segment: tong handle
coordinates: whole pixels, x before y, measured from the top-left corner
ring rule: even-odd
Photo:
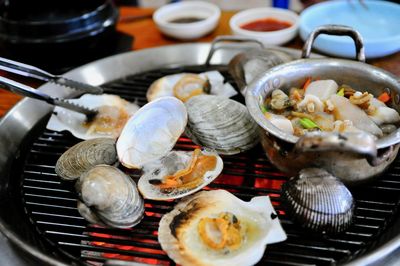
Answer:
[[[68,79],[64,77],[57,75],[52,74],[39,68],[26,64],[1,57],[0,58],[0,69],[23,76],[32,78],[48,82],[48,81],[53,82],[57,84],[79,90],[87,93],[96,94],[103,94],[103,89],[97,86],[94,86],[80,82]]]
[[[4,77],[0,76],[0,85],[6,89],[14,93],[31,98],[43,101],[49,104],[57,106],[63,107],[70,110],[81,113],[87,116],[88,121],[89,120],[94,117],[97,113],[96,111],[77,105],[61,99],[55,98],[21,83],[14,81]]]

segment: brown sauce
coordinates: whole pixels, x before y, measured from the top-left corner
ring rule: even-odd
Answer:
[[[204,20],[204,18],[196,17],[182,17],[180,18],[176,18],[169,21],[171,23],[191,23],[198,22]]]
[[[265,19],[260,19],[252,21],[248,23],[241,25],[240,28],[247,30],[253,31],[264,32],[281,30],[287,28],[288,28],[293,25],[290,22],[278,20],[273,18],[263,18]]]

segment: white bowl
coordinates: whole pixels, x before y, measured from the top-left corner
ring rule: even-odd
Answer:
[[[217,27],[221,13],[221,12],[218,6],[207,2],[195,1],[186,1],[166,5],[156,10],[153,16],[153,19],[160,31],[166,35],[171,37],[183,40],[190,40],[199,38],[209,33]],[[201,18],[202,20],[196,22],[186,23],[174,23],[170,21],[181,18],[187,18],[192,17]]]
[[[299,16],[294,12],[286,9],[274,8],[264,7],[266,8],[257,8],[245,10],[240,12],[236,14],[231,18],[229,23],[231,30],[233,34],[245,37],[256,39],[260,41],[266,45],[280,45],[285,43],[293,39],[297,35],[299,26]],[[242,29],[241,26],[247,23],[260,19],[264,19],[265,18],[272,18],[276,19],[280,21],[285,21],[293,24],[289,27],[281,30],[260,32]]]

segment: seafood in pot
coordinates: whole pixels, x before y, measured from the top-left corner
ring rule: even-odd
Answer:
[[[140,222],[144,215],[144,203],[138,191],[135,183],[132,179],[117,168],[106,165],[98,165],[81,175],[79,182],[76,183],[76,189],[81,200],[78,204],[78,210],[82,216],[90,222],[100,222],[108,226],[119,228],[128,228],[134,226]]]
[[[308,168],[300,171],[299,175],[292,178],[283,184],[281,197],[290,216],[303,227],[317,232],[333,234],[341,232],[345,230],[351,225],[355,204],[352,196],[350,192],[340,180],[322,169],[316,168]]]
[[[188,122],[185,133],[189,136],[194,143],[211,149],[215,149],[219,154],[236,154],[240,152],[248,150],[255,146],[259,142],[258,127],[251,117],[246,107],[240,103],[236,101],[218,96],[210,95],[200,95],[190,99],[189,101],[185,103],[188,114]]]
[[[162,248],[175,263],[182,265],[233,265],[254,265],[261,259],[267,244],[283,241],[287,238],[281,226],[270,201],[268,196],[255,197],[249,202],[244,202],[225,190],[216,190],[212,191],[202,191],[186,198],[177,204],[172,211],[164,215],[159,223],[158,238]]]
[[[118,159],[115,144],[115,139],[109,138],[97,138],[80,142],[73,146],[63,153],[57,161],[55,168],[55,172],[64,180],[76,180],[85,172],[97,165],[102,164],[112,165],[118,161]]]
[[[258,75],[277,65],[292,61],[294,59],[288,54],[281,51],[276,50],[272,49],[251,49],[239,54],[232,58],[228,65],[229,73],[231,74],[239,88],[243,96],[246,92],[246,86],[252,82],[255,78]]]
[[[92,109],[97,110],[98,114],[91,121],[87,121],[86,115],[60,107],[55,107],[54,111],[47,125],[47,129],[58,131],[69,131],[76,137],[84,140],[103,137],[117,138],[128,119],[139,109],[138,105],[129,102],[115,95],[106,94],[98,95],[85,94],[78,99],[67,100],[73,103],[79,105]]]
[[[157,200],[166,200],[180,198],[196,192],[213,181],[221,172],[223,168],[223,162],[216,152],[209,150],[204,150],[196,149],[192,152],[182,151],[171,151],[165,156],[159,159],[144,165],[143,169],[144,173],[139,180],[138,185],[138,189],[145,198]]]
[[[209,71],[198,74],[190,73],[182,73],[165,76],[153,82],[150,86],[146,94],[147,100],[150,102],[160,97],[169,96],[173,96],[185,102],[192,97],[197,95],[206,94],[219,95],[228,98],[237,94],[236,90],[228,82],[224,83],[224,77],[217,71]]]
[[[394,131],[397,128],[395,124],[400,123],[400,115],[396,110],[387,106],[385,102],[389,103],[390,97],[386,92],[376,97],[370,93],[358,91],[345,84],[339,85],[333,80],[322,80],[312,81],[310,77],[301,88],[291,88],[288,94],[279,89],[274,90],[266,100],[260,104],[265,117],[275,126],[283,131],[299,136],[303,135],[307,132],[318,130],[337,132],[341,133],[346,132],[359,132],[363,131],[371,134],[379,138]]]
[[[145,105],[137,112],[132,116],[123,129],[121,134],[117,141],[116,147],[119,160],[125,167],[139,169],[147,163],[160,158],[164,156],[172,149],[176,142],[183,132],[187,123],[187,114],[185,106],[181,101],[173,97],[162,97],[151,102]]]

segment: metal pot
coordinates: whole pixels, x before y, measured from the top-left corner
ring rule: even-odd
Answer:
[[[301,59],[272,68],[261,75],[248,86],[246,97],[246,104],[252,116],[262,129],[261,134],[262,145],[270,161],[280,170],[291,175],[298,173],[301,169],[311,167],[320,167],[325,169],[341,179],[345,184],[357,184],[371,179],[382,173],[396,157],[399,148],[400,132],[399,128],[394,132],[377,140],[368,134],[350,134],[346,135],[327,132],[316,132],[299,137],[281,131],[265,118],[260,108],[266,97],[276,89],[287,90],[292,87],[301,87],[307,77],[323,79],[333,79],[339,84],[350,84],[354,88],[361,91],[367,91],[377,96],[386,90],[391,96],[390,106],[398,111],[400,110],[400,85],[395,76],[381,69],[364,63],[364,50],[360,34],[349,27],[333,25],[318,27],[309,37],[304,46]],[[355,41],[357,61],[329,58],[309,58],[312,45],[315,39],[320,34],[343,35],[349,36]]]

